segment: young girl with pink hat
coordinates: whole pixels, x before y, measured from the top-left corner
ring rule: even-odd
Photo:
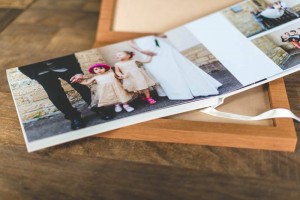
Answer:
[[[149,55],[148,59],[143,60],[139,60],[132,58],[134,57],[134,53],[129,51],[121,51],[116,53],[116,58],[120,61],[115,64],[115,71],[117,75],[120,79],[122,79],[124,89],[128,91],[129,92],[139,93],[143,95],[145,95],[141,98],[146,101],[150,104],[155,104],[156,102],[150,95],[150,93],[149,88],[156,85],[156,82],[148,75],[144,69],[140,68],[137,66],[137,62],[143,63],[147,63],[151,61],[151,57]]]
[[[95,82],[97,85],[96,89],[95,94],[92,101],[96,101],[97,106],[100,107],[112,105],[115,105],[115,111],[117,112],[121,112],[122,108],[120,104],[123,104],[123,108],[128,112],[131,112],[135,109],[129,105],[128,102],[132,99],[132,95],[126,92],[123,88],[120,82],[115,77],[115,75],[111,69],[112,68],[108,65],[103,63],[98,63],[93,65],[88,68],[89,73],[93,74],[97,74],[93,78],[80,82],[80,84],[85,85],[89,85]]]

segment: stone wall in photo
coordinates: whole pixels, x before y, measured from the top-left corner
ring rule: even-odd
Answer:
[[[252,41],[253,43],[278,65],[281,66],[288,57],[289,56],[288,52],[281,47],[282,46],[277,46],[271,39],[266,36],[263,36]]]
[[[41,86],[34,80],[32,80],[25,75],[16,68],[12,68],[7,71],[8,75],[8,80],[10,83],[13,95],[14,95],[16,104],[17,104],[22,121],[26,123],[27,122],[54,115],[58,113],[57,109],[48,98],[47,94]],[[97,62],[104,62],[104,61],[98,49],[93,49],[91,50],[85,51],[77,53],[75,55],[86,77],[92,77],[87,73],[87,68],[91,65]],[[76,106],[84,103],[80,95],[65,81],[61,80],[62,85],[71,103]]]
[[[219,71],[223,69],[222,65],[220,64],[219,63],[219,62],[215,57],[204,45],[200,44],[181,52],[181,53],[185,56],[196,65],[198,66],[206,72],[209,73],[211,73],[215,71]]]
[[[242,11],[235,13],[232,9],[228,9],[223,12],[223,13],[229,21],[235,25],[244,35],[249,36],[262,31],[262,29],[260,25],[254,21],[254,20],[250,12],[258,9],[258,6],[254,3],[252,1],[248,1],[246,2],[240,3],[240,4]],[[264,4],[266,3],[262,1],[258,3]]]

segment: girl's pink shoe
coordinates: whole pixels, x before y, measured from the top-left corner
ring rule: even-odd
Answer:
[[[146,101],[150,104],[151,104],[151,105],[156,103],[156,102],[153,98],[149,97],[150,98],[145,98]]]

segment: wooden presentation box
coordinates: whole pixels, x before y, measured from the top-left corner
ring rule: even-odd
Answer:
[[[294,125],[293,120],[289,119],[279,119],[248,122],[213,117],[202,113],[198,111],[193,111],[164,118],[142,123],[97,135],[98,137],[135,140],[205,145],[244,148],[284,151],[294,151],[296,146],[297,138]],[[217,1],[205,0],[150,0],[102,0],[95,46],[98,47],[151,34],[160,33],[239,2],[238,0]],[[255,115],[273,108],[290,108],[283,79],[280,79],[267,84],[241,93],[228,98],[223,105],[217,109],[223,111],[246,115]]]

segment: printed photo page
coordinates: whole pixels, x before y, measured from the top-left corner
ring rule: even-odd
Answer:
[[[154,35],[135,40],[118,43],[32,64],[7,70],[7,75],[27,146],[29,152],[85,137],[146,121],[214,105],[218,102],[218,96],[221,92],[222,83],[191,62],[176,49],[166,41],[158,39]]]
[[[240,3],[208,16],[194,21],[169,31],[165,34],[171,44],[186,57],[196,65],[205,70],[211,71],[217,63],[225,68],[244,86],[250,85],[257,82],[273,77],[283,76],[298,70],[300,62],[300,20],[299,16],[300,4],[300,0],[294,0],[280,1],[248,0]]]
[[[300,9],[300,0],[273,2],[261,0],[249,0],[203,18],[194,21],[160,35],[149,36],[76,53],[69,55],[7,70],[7,76],[17,110],[27,147],[29,152],[138,123],[150,120],[206,107],[216,105],[220,97],[247,89],[262,80],[266,82],[283,76],[299,69],[300,43],[299,37],[300,29],[299,13]]]

